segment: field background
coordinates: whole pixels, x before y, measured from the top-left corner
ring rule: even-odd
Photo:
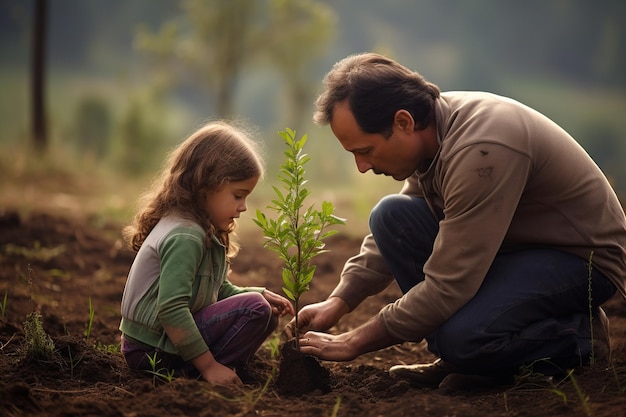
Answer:
[[[327,128],[311,124],[312,105],[324,74],[340,59],[355,52],[372,51],[384,53],[426,76],[445,90],[484,90],[512,97],[536,108],[558,122],[580,142],[612,180],[620,196],[626,187],[626,122],[626,26],[626,3],[616,0],[595,2],[550,0],[516,3],[493,0],[466,1],[360,0],[318,1],[238,0],[225,3],[215,0],[152,1],[44,0],[47,5],[45,103],[48,138],[44,151],[32,156],[31,78],[35,0],[0,0],[0,125],[0,207],[17,206],[27,210],[43,204],[66,210],[79,206],[107,219],[128,221],[138,194],[145,190],[167,151],[204,121],[221,117],[235,118],[253,128],[266,154],[268,176],[255,194],[257,206],[263,207],[271,195],[270,187],[282,158],[283,144],[277,132],[287,127],[309,136],[307,151],[312,157],[306,172],[315,198],[333,200],[350,222],[350,230],[360,234],[370,209],[380,196],[399,190],[401,183],[357,172],[351,156],[342,149]],[[54,173],[71,177],[54,196]],[[215,22],[229,21],[229,13],[242,16],[233,29]],[[221,64],[226,53],[240,64],[229,67]]]

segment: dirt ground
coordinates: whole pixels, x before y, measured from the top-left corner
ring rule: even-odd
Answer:
[[[331,374],[331,387],[325,392],[317,390],[301,395],[284,395],[276,390],[273,375],[279,364],[270,342],[261,348],[251,365],[255,378],[243,387],[217,387],[201,381],[178,379],[168,382],[150,375],[128,371],[119,350],[119,305],[127,272],[134,255],[125,249],[120,239],[120,225],[110,224],[95,226],[87,220],[42,214],[23,215],[0,211],[0,416],[38,416],[42,417],[81,416],[139,417],[148,416],[434,416],[604,416],[617,417],[626,415],[626,302],[615,297],[605,308],[611,321],[613,361],[609,369],[579,369],[569,378],[549,384],[533,382],[532,378],[521,379],[515,385],[481,388],[476,386],[455,390],[418,388],[391,378],[386,370],[393,364],[426,361],[433,359],[421,344],[404,344],[366,355],[348,363],[321,363]],[[280,263],[275,254],[262,247],[260,236],[241,236],[242,250],[234,262],[232,280],[239,285],[262,285],[280,293]],[[335,236],[326,243],[331,252],[317,257],[318,271],[310,290],[304,297],[304,304],[324,299],[334,287],[344,261],[359,250],[359,239]],[[25,354],[24,322],[30,312],[40,312],[43,328],[53,341],[55,350],[53,358],[33,359]],[[369,299],[355,311],[341,320],[333,332],[345,331],[362,323],[400,293],[393,285],[382,294]]]

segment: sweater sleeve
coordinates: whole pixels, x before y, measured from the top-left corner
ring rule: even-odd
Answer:
[[[433,331],[472,298],[479,288],[503,241],[531,172],[531,162],[529,156],[499,144],[480,143],[465,148],[445,162],[447,166],[442,182],[444,214],[431,256],[424,266],[425,280],[414,287],[396,302],[385,307],[380,314],[391,334],[406,341],[419,341]]]
[[[193,318],[190,308],[190,301],[192,297],[193,283],[197,272],[202,260],[205,247],[200,235],[180,231],[168,236],[160,246],[160,284],[157,302],[157,316],[167,335],[181,357],[185,360],[193,359],[209,349],[201,335]]]
[[[220,288],[218,296],[218,300],[221,300],[231,296],[247,292],[256,292],[263,293],[265,289],[264,287],[253,287],[251,286],[241,287],[234,284],[227,278],[224,282]]]
[[[369,234],[364,239],[361,245],[359,254],[352,257],[346,262],[342,271],[339,283],[330,295],[330,297],[338,297],[343,299],[353,311],[364,299],[382,291],[394,281],[394,279],[374,240],[373,236]],[[409,177],[403,187],[401,193],[409,195],[420,196],[422,195],[416,176]]]
[[[344,266],[339,283],[332,292],[329,297],[338,297],[343,299],[347,303],[351,310],[355,309],[364,299],[383,290],[394,280],[371,234],[364,238],[359,254],[354,256],[348,260]]]

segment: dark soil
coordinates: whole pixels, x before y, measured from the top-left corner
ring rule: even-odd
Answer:
[[[289,342],[282,344],[280,351],[278,376],[276,380],[276,388],[279,393],[288,396],[299,396],[304,394],[308,394],[317,390],[321,393],[325,394],[329,392],[331,388],[331,379],[329,370],[323,366],[319,360],[312,356],[302,354],[297,348],[295,344],[295,340],[291,339]]]
[[[611,322],[613,360],[609,368],[579,369],[569,378],[549,384],[527,377],[514,385],[489,387],[471,386],[453,390],[418,388],[389,377],[388,368],[397,363],[425,362],[433,359],[422,344],[407,343],[365,355],[349,363],[320,362],[320,366],[328,373],[324,388],[303,389],[305,379],[289,382],[294,390],[286,390],[278,385],[279,356],[270,342],[261,348],[247,370],[244,387],[219,387],[200,381],[179,378],[175,380],[129,371],[119,351],[119,306],[126,275],[134,255],[125,249],[120,239],[120,225],[101,224],[97,226],[81,218],[34,214],[21,217],[13,212],[0,212],[0,412],[0,416],[37,416],[41,417],[82,416],[138,417],[149,416],[422,416],[595,416],[618,417],[626,414],[626,302],[616,297],[605,307]],[[262,245],[260,236],[241,236],[242,251],[234,261],[232,280],[241,285],[261,285],[280,293],[280,261]],[[330,252],[317,257],[317,275],[303,300],[304,304],[324,299],[335,286],[344,261],[358,251],[360,240],[336,235],[326,243]],[[55,344],[51,355],[37,358],[27,355],[23,323],[30,312],[40,312],[43,328]],[[340,332],[357,327],[400,294],[393,285],[383,293],[369,299],[356,310],[341,320],[331,332]]]

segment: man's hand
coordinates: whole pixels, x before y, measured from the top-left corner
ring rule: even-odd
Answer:
[[[303,354],[307,354],[312,355],[324,360],[339,361],[347,361],[352,360],[358,356],[365,353],[377,350],[402,342],[402,341],[392,336],[388,331],[382,320],[379,316],[375,316],[363,325],[354,330],[338,335],[333,335],[310,331],[299,338],[300,350]]]
[[[354,359],[360,354],[351,341],[351,337],[350,332],[338,335],[309,331],[300,338],[300,351],[304,354],[312,355],[324,360],[339,361],[349,361]]]
[[[342,299],[338,297],[332,297],[324,301],[306,306],[301,309],[298,314],[298,323],[299,329],[296,329],[295,317],[288,323],[285,329],[285,333],[289,336],[296,336],[309,330],[322,331],[326,331],[338,322],[338,320],[350,311],[348,304]]]

